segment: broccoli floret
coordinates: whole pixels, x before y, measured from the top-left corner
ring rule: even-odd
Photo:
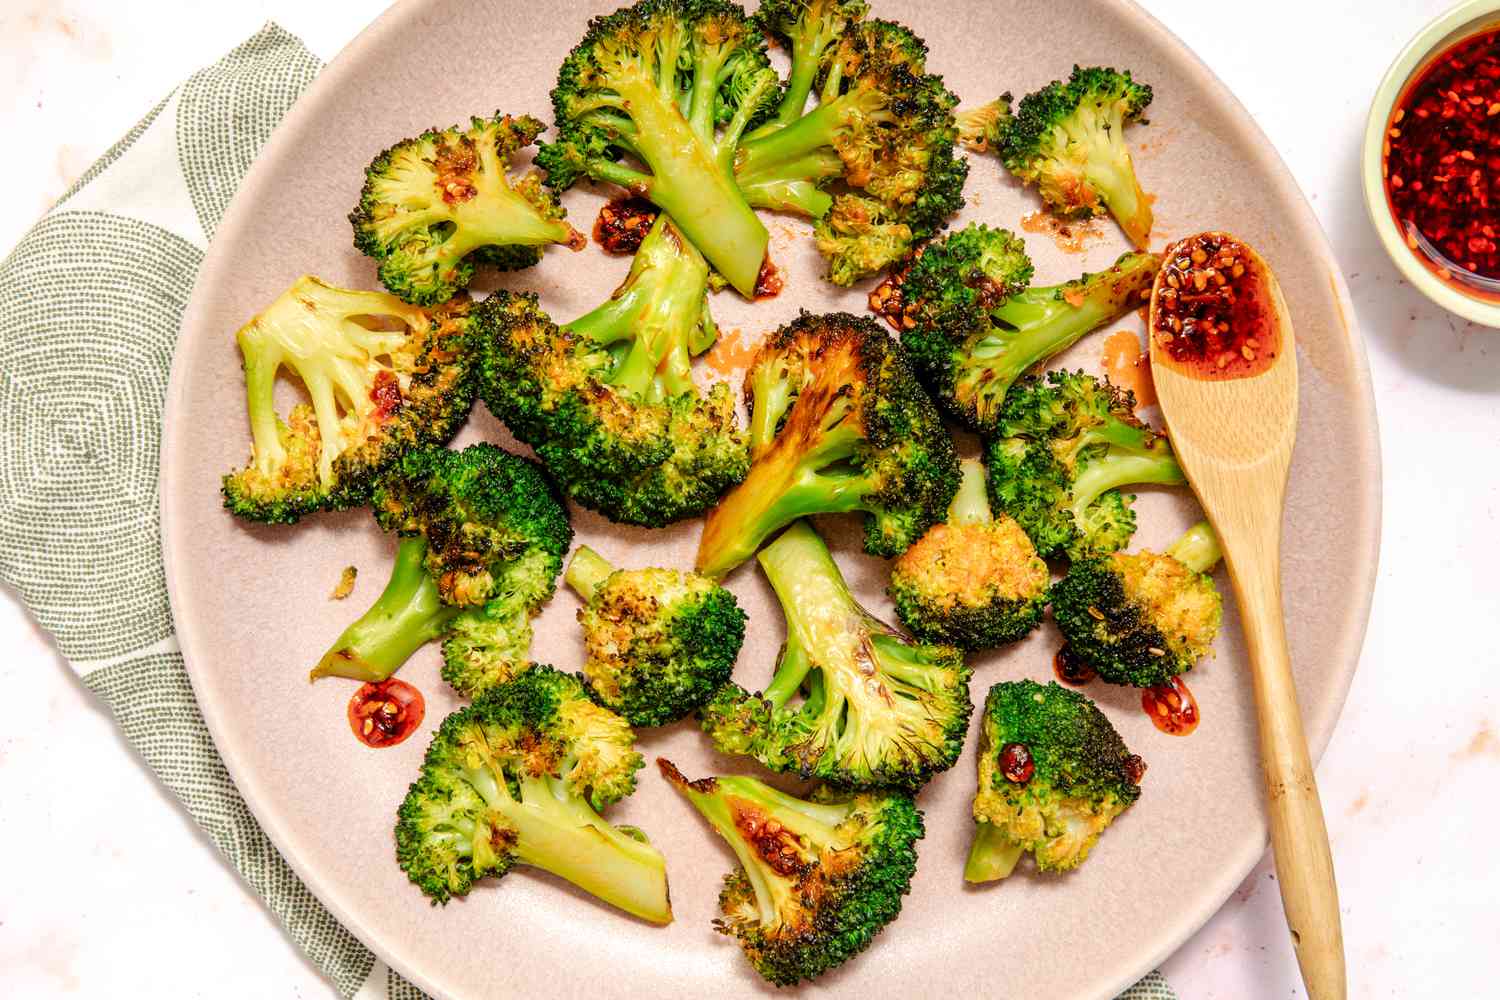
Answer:
[[[1002,136],[1009,127],[1012,114],[1012,94],[1006,92],[993,101],[967,109],[959,109],[955,115],[960,143],[967,148],[979,153],[986,153],[998,150]]]
[[[311,513],[366,504],[376,478],[412,447],[445,444],[468,416],[474,393],[470,353],[466,348],[467,300],[425,311],[384,293],[337,288],[305,275],[236,334],[243,360],[253,450],[248,467],[224,476],[222,490],[225,507],[237,516],[256,522],[290,524]],[[312,403],[295,405],[284,422],[275,410],[274,393],[278,372],[284,368],[298,375]]]
[[[769,66],[763,36],[740,7],[725,0],[644,0],[591,21],[584,38],[564,61],[552,96],[560,138],[553,144],[544,144],[537,160],[548,171],[548,183],[561,190],[586,177],[619,185],[648,199],[667,212],[728,282],[746,297],[752,297],[767,254],[768,233],[735,183],[734,166],[744,132],[774,109],[780,80]],[[618,162],[627,155],[637,162],[639,168]]]
[[[1039,871],[1069,871],[1083,864],[1102,832],[1138,798],[1145,764],[1131,753],[1103,713],[1084,695],[1051,682],[1044,687],[1030,680],[998,683],[989,690],[984,709],[978,764],[978,787],[972,808],[977,827],[964,874],[968,882],[990,882],[1008,877],[1023,853],[1031,852]]]
[[[897,787],[915,791],[934,775],[952,766],[961,753],[972,708],[967,687],[971,672],[957,648],[919,643],[875,618],[855,601],[824,543],[807,523],[799,520],[758,556],[784,611],[788,634],[771,683],[761,695],[751,695],[732,683],[725,685],[699,714],[703,728],[722,752],[752,756],[770,769],[856,788]]]
[[[636,255],[628,276],[608,302],[581,318],[559,328],[540,308],[535,295],[498,292],[477,306],[471,326],[478,341],[481,396],[518,439],[532,446],[568,496],[616,522],[656,527],[700,514],[745,475],[749,461],[730,389],[721,382],[702,395],[692,381],[690,359],[714,340],[715,328],[707,307],[708,265],[665,213],[657,218]]]
[[[470,128],[433,129],[385,150],[369,165],[359,203],[350,214],[355,247],[378,262],[380,282],[405,301],[421,305],[445,302],[471,282],[476,261],[511,270],[537,264],[544,244],[562,244],[579,251],[586,243],[585,237],[562,220],[565,214],[554,194],[544,189],[536,172],[511,180],[505,175],[511,160],[546,127],[529,115],[516,118],[498,113],[490,119],[472,118]]]
[[[1191,669],[1209,651],[1222,619],[1222,600],[1209,573],[1221,558],[1217,538],[1208,523],[1199,523],[1164,553],[1145,551],[1130,554],[1118,552],[1073,563],[1067,575],[1053,590],[1054,616],[1072,654],[1093,668],[1105,682],[1146,688],[1160,685]]]
[[[1133,395],[1086,373],[1053,371],[1044,378],[1031,377],[1011,388],[994,437],[986,446],[991,500],[996,508],[1014,518],[1028,534],[1041,557],[1050,558],[1065,553],[1072,559],[1113,552],[1127,545],[1136,527],[1131,497],[1119,493],[1117,488],[1133,484],[1181,485],[1187,482],[1166,438],[1135,417]]]
[[[999,134],[998,150],[1005,167],[1024,183],[1036,184],[1047,206],[1066,217],[1112,214],[1135,246],[1146,248],[1154,220],[1150,200],[1141,189],[1124,136],[1125,124],[1140,121],[1153,96],[1151,87],[1133,80],[1130,72],[1104,68],[1075,66],[1068,82],[1056,81],[1021,100]]]
[[[444,676],[460,693],[472,696],[530,667],[531,620],[552,595],[572,534],[566,511],[537,464],[488,444],[477,444],[458,452],[434,448],[411,452],[379,483],[373,501],[378,522],[403,536],[391,580],[373,606],[341,635],[312,671],[312,677],[337,676],[378,681],[390,676],[422,643],[444,637]]]
[[[744,638],[746,617],[731,594],[703,575],[658,568],[616,570],[595,551],[584,545],[572,556],[565,579],[586,603],[577,614],[584,633],[587,658],[582,672],[592,697],[636,726],[658,726],[677,721],[700,708],[729,677]]]
[[[771,534],[800,517],[821,513],[863,511],[866,516],[865,549],[872,554],[891,557],[903,551],[944,514],[958,487],[957,453],[935,407],[913,376],[902,351],[873,321],[845,314],[803,315],[767,338],[745,376],[744,389],[750,412],[751,472],[708,515],[697,556],[697,570],[719,578],[750,557]]]
[[[687,780],[669,761],[658,759],[660,770],[732,847],[740,867],[726,877],[720,896],[721,917],[713,922],[719,932],[735,938],[756,971],[776,986],[790,986],[836,968],[865,949],[875,936],[897,917],[917,865],[915,846],[925,833],[922,815],[909,795],[887,790],[849,795],[818,787],[806,800],[790,796],[752,778],[733,776]]]
[[[925,72],[926,44],[906,28],[890,21],[861,21],[866,5],[849,0],[775,0],[761,6],[756,18],[791,50],[791,76],[775,118],[746,138],[736,165],[737,181],[753,206],[799,213],[815,220],[816,246],[829,262],[829,280],[846,286],[903,258],[916,242],[933,234],[962,206],[968,163],[954,152],[958,133],[953,114],[956,99],[939,77]],[[806,100],[815,83],[818,87],[816,106],[806,111]]]
[[[1040,623],[1048,601],[1049,570],[1020,526],[1008,516],[993,517],[988,504],[985,471],[978,459],[961,462],[962,481],[946,522],[934,525],[893,564],[889,592],[901,621],[919,638],[968,650],[989,649],[1020,640]]]
[[[1029,368],[1064,351],[1086,334],[1140,306],[1160,267],[1160,258],[1148,253],[1126,253],[1109,269],[1056,286],[1028,287],[1034,270],[1021,240],[1006,230],[973,224],[925,247],[907,269],[872,293],[870,304],[896,327],[917,371],[944,409],[965,426],[980,433],[993,433],[1008,390]]]
[[[634,748],[634,733],[623,719],[588,700],[579,681],[546,666],[538,666],[446,718],[433,737],[419,774],[398,810],[395,836],[397,861],[410,878],[436,904],[468,893],[476,879],[504,875],[517,863],[547,870],[619,909],[662,925],[671,921],[664,857],[637,829],[611,826],[598,812],[633,793],[643,758]]]

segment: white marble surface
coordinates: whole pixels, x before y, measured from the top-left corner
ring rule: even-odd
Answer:
[[[1491,634],[1500,617],[1497,443],[1500,425],[1500,334],[1466,325],[1432,308],[1397,278],[1365,220],[1354,164],[1367,101],[1394,52],[1447,0],[1264,0],[1247,19],[1200,0],[1147,0],[1146,6],[1204,56],[1262,124],[1311,198],[1349,279],[1368,346],[1381,413],[1385,468],[1385,527],[1379,586],[1361,668],[1320,776],[1341,884],[1353,998],[1495,996],[1492,959],[1500,937],[1500,862],[1492,844],[1500,782],[1500,655]],[[0,731],[0,995],[323,997],[331,992],[174,802],[134,759],[104,713],[9,594],[0,590],[0,685],[11,708]],[[0,248],[9,247],[81,171],[177,82],[273,17],[328,58],[385,5],[367,0],[244,0],[231,6],[163,0],[5,0],[0,6],[0,133],[10,138],[0,169],[9,209],[0,216]],[[1164,967],[1183,1000],[1299,996],[1301,992],[1268,863],[1262,863],[1217,916]]]

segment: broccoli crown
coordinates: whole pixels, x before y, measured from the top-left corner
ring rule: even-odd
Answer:
[[[745,376],[745,395],[750,411],[750,474],[709,513],[697,556],[697,570],[718,578],[751,556],[772,533],[802,516],[859,510],[866,514],[865,549],[873,555],[898,555],[942,517],[958,486],[958,462],[952,441],[936,409],[914,377],[901,349],[873,321],[842,313],[819,315],[804,314],[766,339]]]
[[[752,778],[735,776],[687,780],[669,761],[657,760],[663,775],[690,801],[734,850],[740,867],[725,878],[716,930],[737,940],[755,970],[776,986],[790,986],[836,968],[865,949],[879,932],[898,916],[916,867],[916,844],[925,834],[922,815],[909,795],[892,791],[846,794],[819,787],[806,800],[790,796]]]
[[[752,297],[765,257],[768,233],[734,183],[734,163],[744,131],[773,112],[780,82],[768,63],[763,37],[741,7],[725,0],[644,0],[591,21],[585,36],[564,61],[552,96],[560,139],[544,146],[538,156],[552,186],[563,189],[586,177],[621,185],[650,200],[670,215],[719,272],[743,295]],[[641,169],[618,162],[628,155]]]
[[[445,302],[471,282],[476,261],[512,270],[537,264],[545,244],[565,244],[578,251],[586,239],[563,220],[565,213],[554,194],[545,189],[534,172],[513,181],[505,176],[511,160],[546,127],[530,116],[515,118],[497,113],[491,119],[472,118],[470,126],[430,130],[385,150],[369,165],[360,199],[350,216],[356,248],[378,262],[380,282],[406,302],[424,305]]]
[[[1150,86],[1134,81],[1129,71],[1075,66],[1068,82],[1056,81],[1022,99],[999,132],[998,151],[1005,166],[1024,183],[1035,184],[1049,206],[1067,216],[1089,216],[1112,212],[1136,246],[1145,247],[1152,225],[1151,204],[1139,185],[1123,133],[1125,124],[1141,120],[1153,97]]]
[[[1012,115],[1012,95],[1007,91],[996,99],[981,105],[957,111],[955,116],[959,135],[959,142],[967,148],[979,153],[997,151],[1002,138],[1009,128]]]
[[[1044,558],[1064,553],[1075,559],[1116,551],[1128,543],[1136,525],[1130,498],[1118,492],[1118,487],[1134,484],[1182,485],[1186,481],[1167,440],[1135,417],[1133,394],[1082,372],[1052,371],[1045,378],[1031,377],[1011,388],[999,421],[997,435],[987,445],[990,497],[996,508],[1016,519]]]
[[[1145,688],[1163,684],[1190,669],[1209,652],[1222,619],[1222,599],[1204,565],[1191,565],[1172,553],[1140,552],[1131,554],[1119,552],[1075,562],[1053,591],[1054,616],[1073,654],[1092,667],[1107,682]],[[1193,530],[1208,531],[1206,524]]]
[[[901,621],[919,638],[968,650],[988,649],[1020,640],[1040,623],[1048,600],[1049,570],[1022,529],[1009,517],[992,518],[987,502],[983,465],[973,459],[962,462],[963,480],[946,522],[934,525],[893,564],[889,592]]]
[[[656,568],[615,570],[589,547],[580,547],[569,566],[567,580],[586,602],[577,614],[584,633],[587,659],[582,674],[593,698],[638,726],[658,726],[677,721],[698,709],[728,680],[744,638],[746,617],[731,593],[699,574]]]
[[[722,752],[750,755],[769,768],[854,788],[897,787],[915,791],[938,772],[951,767],[961,753],[972,708],[967,687],[971,671],[960,652],[952,647],[921,644],[874,618],[854,600],[821,538],[804,522],[797,522],[759,557],[787,618],[788,635],[769,688],[755,696],[727,683],[700,713],[701,726]]]
[[[461,607],[479,607],[500,596],[524,592],[524,602],[535,609],[550,597],[572,534],[567,514],[538,464],[492,445],[480,443],[457,452],[433,447],[412,451],[381,480],[372,499],[376,517],[383,528],[407,536],[421,535],[428,545],[424,564],[445,603]]]
[[[945,410],[966,427],[985,434],[994,434],[1009,388],[1031,367],[1062,352],[1088,333],[1136,308],[1149,293],[1161,261],[1149,253],[1127,253],[1108,269],[1055,286],[1028,287],[1033,269],[1022,242],[1008,231],[973,224],[925,247],[907,270],[872,295],[872,306],[897,328],[917,370]]]
[[[467,417],[474,396],[471,356],[466,347],[467,300],[424,311],[385,293],[339,289],[305,275],[237,333],[245,373],[253,449],[248,466],[223,477],[222,492],[225,507],[236,515],[257,522],[289,524],[312,512],[356,507],[368,501],[375,479],[413,447],[445,444]],[[298,375],[312,403],[295,405],[284,422],[275,411],[274,393],[278,372],[284,368]]]
[[[1031,852],[1040,871],[1066,871],[1082,865],[1103,830],[1139,797],[1144,764],[1131,753],[1103,713],[1084,695],[1051,682],[1044,686],[1028,680],[995,684],[987,696],[982,720],[978,786],[972,809],[978,828],[966,875],[974,882],[1007,876],[1022,852]]]
[[[509,562],[497,579],[495,592],[482,606],[466,608],[452,619],[442,639],[442,676],[457,692],[471,698],[518,675],[532,666],[529,653],[533,636],[531,621],[554,591],[560,560],[552,545],[534,545]]]
[[[712,339],[714,328],[707,310],[707,264],[663,214],[641,245],[626,281],[608,302],[581,318],[560,328],[542,311],[534,295],[499,291],[477,306],[470,329],[478,339],[480,395],[518,439],[532,446],[569,497],[615,521],[654,527],[701,514],[746,473],[749,462],[730,390],[721,382],[702,395],[691,380],[690,355]]]
[[[613,827],[599,816],[599,810],[633,793],[642,758],[634,748],[634,733],[623,719],[588,700],[580,682],[547,666],[537,666],[449,716],[434,734],[419,774],[398,810],[395,835],[397,861],[411,880],[437,904],[467,893],[478,878],[504,875],[514,864],[537,866],[632,914],[657,923],[671,922],[664,859],[637,831]]]
[[[737,182],[754,206],[799,212],[814,219],[817,245],[829,262],[829,280],[846,286],[903,258],[915,243],[937,231],[963,204],[962,191],[969,167],[956,153],[955,98],[939,77],[925,72],[926,44],[908,29],[890,21],[862,21],[864,4],[816,2],[777,4],[760,16],[771,32],[789,42],[793,69],[776,117],[746,140],[736,165]],[[806,98],[815,82],[819,88],[816,105],[805,112]]]

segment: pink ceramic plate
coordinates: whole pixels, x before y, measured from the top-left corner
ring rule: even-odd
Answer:
[[[308,665],[380,589],[394,548],[365,512],[311,518],[296,528],[260,529],[237,523],[219,507],[219,475],[245,461],[249,446],[235,329],[304,271],[347,286],[375,286],[372,264],[352,250],[345,216],[357,198],[366,162],[397,139],[498,109],[549,117],[548,87],[597,4],[412,0],[384,15],[327,69],[267,145],[217,233],[187,315],[173,371],[163,452],[163,543],[178,632],[204,716],[245,799],[292,866],[338,918],[398,970],[433,993],[464,998],[523,994],[769,995],[732,943],[711,930],[719,882],[733,859],[694,812],[649,769],[637,794],[609,816],[642,826],[667,856],[676,922],[661,929],[622,916],[548,876],[523,869],[440,910],[430,907],[392,860],[392,813],[417,769],[429,733],[457,703],[438,677],[436,650],[426,650],[400,673],[428,696],[426,730],[393,750],[369,751],[351,737],[343,717],[352,682],[306,682]],[[1373,584],[1379,533],[1379,456],[1370,384],[1343,282],[1312,213],[1266,139],[1219,81],[1157,22],[1122,0],[1011,2],[999,21],[990,2],[908,5],[875,0],[875,13],[903,18],[931,44],[930,64],[968,104],[1066,75],[1075,62],[1125,65],[1156,87],[1152,126],[1131,132],[1145,189],[1158,194],[1156,244],[1205,227],[1231,230],[1258,247],[1279,273],[1299,331],[1302,415],[1286,520],[1286,597],[1291,645],[1309,735],[1317,752],[1326,745],[1357,661]],[[1160,734],[1142,714],[1135,692],[1094,684],[1090,690],[1150,767],[1139,804],[1107,834],[1084,869],[1064,877],[1039,877],[1028,867],[1001,885],[975,890],[961,881],[974,779],[973,751],[920,795],[929,831],[907,908],[868,952],[813,986],[864,996],[1110,997],[1165,957],[1222,904],[1267,843],[1248,676],[1238,624],[1231,608],[1216,658],[1190,676],[1204,721],[1189,739]],[[841,291],[826,283],[802,222],[772,219],[772,253],[789,277],[781,297],[752,306],[725,292],[713,304],[726,340],[749,344],[802,309],[863,311],[866,288]],[[568,319],[605,298],[629,263],[592,249],[580,255],[551,249],[541,267],[505,280],[538,291],[552,315]],[[580,511],[577,536],[620,564],[690,564],[698,524],[657,532],[622,530]],[[783,620],[753,564],[729,578],[752,622],[736,678],[759,688],[783,638]],[[964,217],[1016,229],[1037,204],[988,158],[974,158]],[[1050,623],[1022,645],[976,662],[975,701],[998,679],[1049,676],[1058,638]],[[1040,279],[1050,283],[1104,266],[1126,247],[1108,223],[1081,253],[1062,253],[1047,236],[1027,236]],[[643,752],[673,758],[691,777],[745,765],[716,757],[690,724],[644,734]],[[536,657],[569,670],[581,663],[573,596],[561,592],[539,620]],[[849,578],[872,608],[886,612],[884,565],[859,553],[852,520],[825,521]],[[1162,545],[1197,517],[1190,496],[1156,491],[1141,497],[1138,545]],[[576,226],[588,229],[604,193],[577,189],[564,199]],[[461,438],[514,444],[481,406]],[[343,604],[327,597],[345,564],[361,568],[357,593]],[[1098,367],[1101,337],[1077,346],[1065,363]]]

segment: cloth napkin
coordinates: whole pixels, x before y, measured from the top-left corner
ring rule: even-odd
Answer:
[[[157,468],[163,405],[179,323],[207,245],[233,194],[262,144],[322,66],[297,38],[270,23],[218,62],[196,73],[151,111],[82,176],[0,265],[0,578],[13,587],[84,683],[108,705],[125,737],[344,998],[412,1000],[426,995],[393,972],[331,915],[290,869],[253,818],[226,771],[200,715],[174,634],[160,553]],[[1154,972],[1122,995],[1121,1000],[1176,1000],[1164,979]],[[113,552],[109,574],[100,574],[94,555]]]

